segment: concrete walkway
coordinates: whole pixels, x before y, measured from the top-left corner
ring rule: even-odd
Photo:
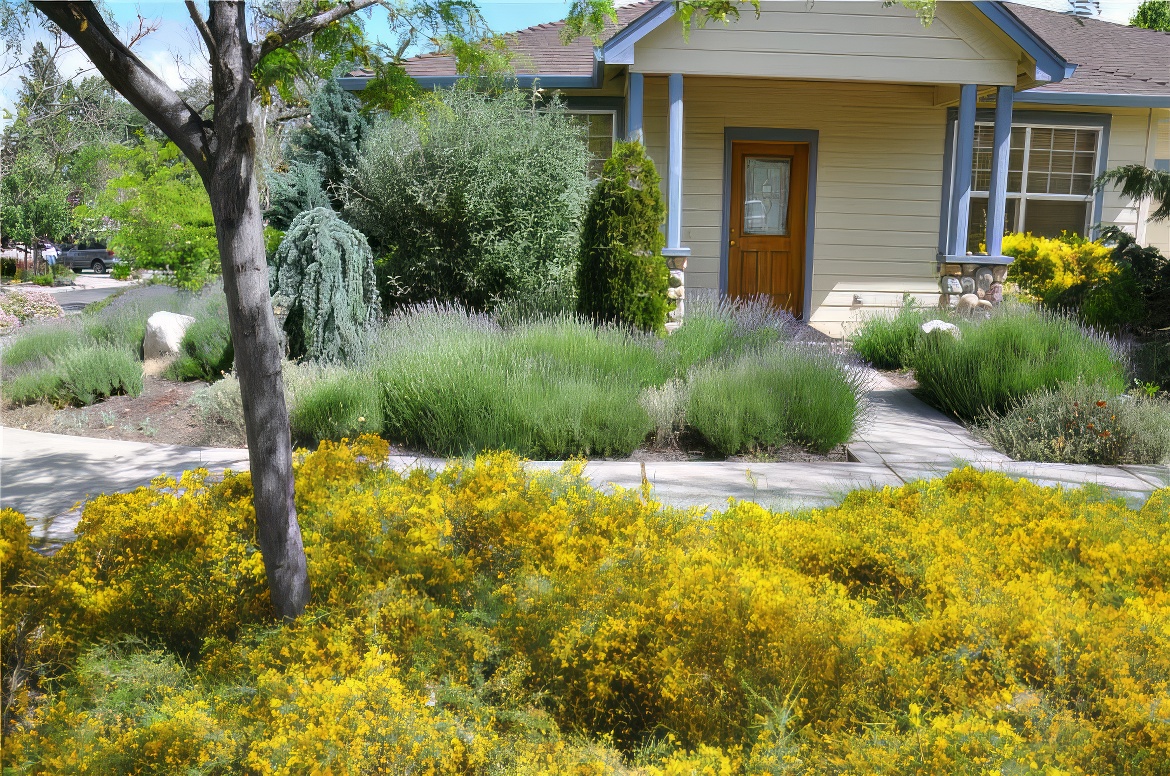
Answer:
[[[942,476],[956,467],[970,465],[983,470],[997,470],[1044,485],[1080,486],[1094,483],[1138,506],[1157,488],[1170,486],[1170,466],[1091,466],[1015,462],[976,439],[961,426],[875,373],[872,380],[871,409],[867,422],[849,448],[853,462],[786,463],[592,461],[584,472],[597,487],[639,489],[645,476],[658,500],[673,506],[721,510],[730,499],[753,501],[772,509],[786,510],[835,504],[852,489],[900,485],[917,480]],[[97,493],[133,490],[161,473],[176,475],[185,470],[202,466],[215,470],[247,468],[246,449],[194,448],[40,433],[0,427],[0,506],[15,508],[28,516],[38,539],[53,543],[69,540],[80,514],[76,504]],[[389,462],[398,470],[443,467],[442,459],[398,455]],[[549,461],[531,463],[532,468],[557,469],[563,462]]]
[[[178,475],[187,470],[202,467],[220,471],[224,469],[243,470],[248,468],[247,450],[236,449],[184,447],[43,433],[0,427],[0,506],[15,509],[26,515],[32,525],[34,537],[43,542],[55,543],[71,539],[80,514],[79,503],[100,493],[129,491],[146,484],[161,474]]]

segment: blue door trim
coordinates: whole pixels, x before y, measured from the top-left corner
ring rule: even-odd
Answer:
[[[813,130],[735,127],[727,127],[725,130],[720,258],[720,294],[726,294],[728,286],[728,243],[729,239],[732,161],[732,142],[739,141],[805,143],[809,145],[809,168],[806,213],[806,231],[803,314],[806,321],[811,314],[813,267],[813,252],[815,227],[817,171],[819,131]]]

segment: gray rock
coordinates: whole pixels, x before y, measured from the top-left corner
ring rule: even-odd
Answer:
[[[195,321],[194,317],[163,311],[152,314],[147,321],[143,347],[145,359],[169,358],[178,354],[181,341],[188,327]]]
[[[936,319],[928,321],[921,326],[921,330],[925,333],[929,334],[939,332],[949,334],[956,339],[961,338],[961,330],[955,325],[946,321]]]
[[[975,310],[981,301],[975,294],[972,293],[961,296],[958,302],[957,309],[960,312],[965,312]]]

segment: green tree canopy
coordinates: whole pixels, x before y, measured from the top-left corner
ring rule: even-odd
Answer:
[[[108,232],[108,242],[122,258],[137,267],[172,270],[180,287],[199,288],[220,269],[214,224],[209,198],[198,175],[174,144],[146,137],[138,147],[115,146],[110,148],[110,162],[123,173],[110,180],[93,205],[79,208],[79,216],[103,225]]]
[[[1144,0],[1138,8],[1130,21],[1131,25],[1148,29],[1170,32],[1170,0]]]

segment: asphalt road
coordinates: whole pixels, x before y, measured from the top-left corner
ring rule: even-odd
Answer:
[[[50,288],[43,289],[52,293],[67,314],[80,312],[85,306],[102,300],[127,287],[134,285],[134,281],[121,281],[110,278],[108,274],[102,275],[86,272],[78,273],[75,286]]]

